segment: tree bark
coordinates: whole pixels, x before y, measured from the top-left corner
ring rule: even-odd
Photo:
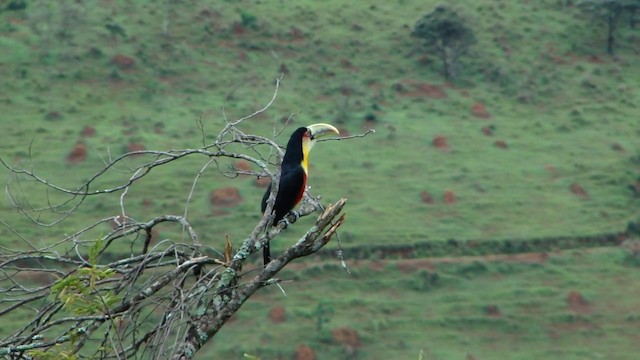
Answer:
[[[232,315],[237,312],[240,308],[255,292],[263,287],[278,282],[273,277],[291,261],[297,258],[309,255],[321,249],[330,239],[337,229],[344,221],[344,215],[333,221],[340,213],[347,200],[343,198],[334,205],[328,207],[318,219],[315,224],[297,243],[271,262],[254,278],[242,286],[237,286],[237,279],[234,268],[236,261],[241,263],[244,259],[237,255],[225,272],[228,280],[223,273],[217,287],[218,291],[210,298],[206,299],[191,318],[190,325],[182,344],[182,348],[171,357],[175,360],[185,360],[192,359],[199,349],[215,335]]]

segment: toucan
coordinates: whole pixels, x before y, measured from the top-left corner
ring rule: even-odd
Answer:
[[[288,142],[282,162],[278,191],[276,197],[273,209],[275,216],[272,225],[276,225],[299,203],[303,196],[306,186],[309,169],[309,153],[318,138],[332,134],[339,135],[339,131],[333,125],[322,123],[319,123],[296,129],[292,134]],[[269,242],[264,245],[263,252],[264,267],[271,261]],[[271,183],[265,193],[262,200],[261,207],[262,212],[264,213],[271,190]]]

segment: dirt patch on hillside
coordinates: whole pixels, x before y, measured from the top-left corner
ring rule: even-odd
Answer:
[[[568,293],[567,298],[567,304],[570,310],[576,313],[580,314],[589,312],[590,306],[589,308],[589,303],[586,299],[580,292],[573,290]]]
[[[392,87],[397,93],[403,96],[416,97],[424,97],[436,99],[444,99],[448,97],[446,91],[442,85],[437,85],[431,84],[424,82],[419,82],[412,80],[403,80]]]

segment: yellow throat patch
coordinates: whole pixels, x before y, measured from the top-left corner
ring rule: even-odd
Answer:
[[[304,137],[302,142],[303,160],[302,158],[301,165],[308,176],[309,162],[309,153],[312,146],[311,141],[308,137]]]

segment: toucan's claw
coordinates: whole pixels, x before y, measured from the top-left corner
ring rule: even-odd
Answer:
[[[286,217],[282,219],[277,223],[282,224],[283,224],[283,229],[289,228],[288,227],[291,223]]]
[[[285,225],[283,227],[283,229],[289,228],[287,227],[293,223],[289,220],[289,216],[293,216],[293,222],[295,222],[302,216],[299,212],[295,210],[291,210],[287,215],[287,216],[284,217],[277,223]]]

